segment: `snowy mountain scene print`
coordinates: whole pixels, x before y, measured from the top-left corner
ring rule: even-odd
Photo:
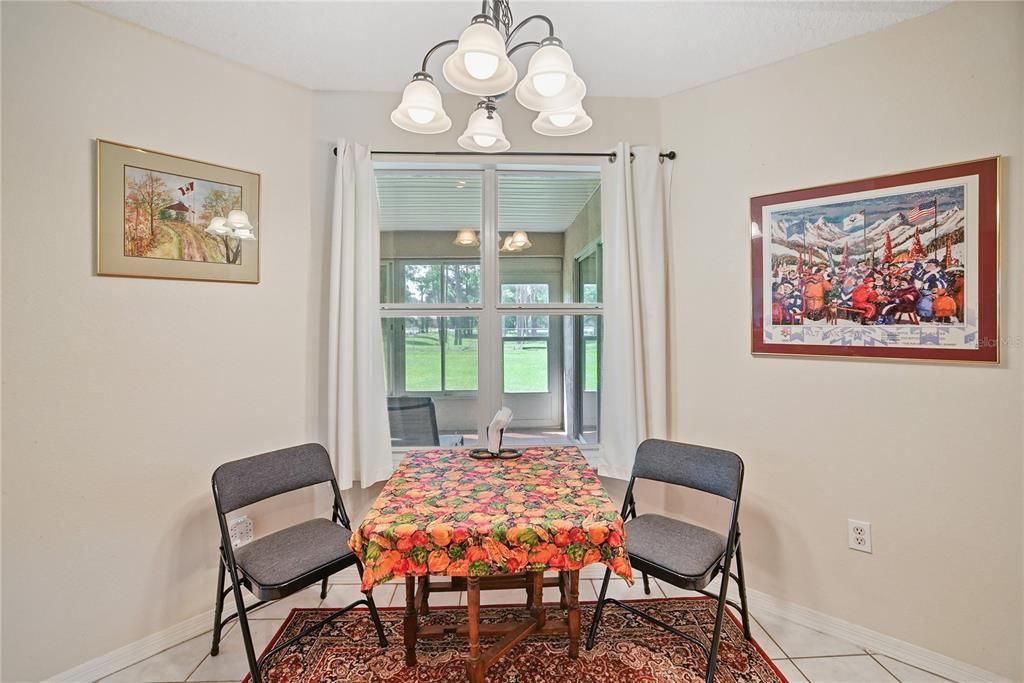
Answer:
[[[994,327],[996,159],[962,165],[753,198],[750,203],[754,246],[754,352],[770,353],[978,360],[994,356],[998,342]],[[958,173],[955,169],[982,164],[977,173]]]

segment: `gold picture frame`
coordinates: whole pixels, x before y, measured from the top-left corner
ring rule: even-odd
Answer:
[[[261,174],[97,138],[96,143],[97,179],[97,275],[255,284],[260,282],[261,200]],[[212,218],[226,215],[232,208],[246,211],[256,239],[239,240],[229,235],[212,234],[206,230]]]

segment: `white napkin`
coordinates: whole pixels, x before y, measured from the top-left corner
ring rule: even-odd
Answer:
[[[495,415],[488,427],[488,451],[495,454],[498,454],[501,444],[502,430],[506,428],[511,422],[513,414],[510,408],[506,407],[502,407]]]

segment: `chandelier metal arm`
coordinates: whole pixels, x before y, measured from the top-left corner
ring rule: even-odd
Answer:
[[[458,45],[459,41],[456,39],[443,41],[435,45],[427,51],[422,61],[421,72],[428,73],[427,69],[429,60],[436,51],[446,46],[453,45]]]
[[[528,47],[541,47],[541,42],[537,41],[526,41],[508,49],[507,52],[508,57],[511,57],[513,54],[521,49]]]
[[[515,28],[511,30],[506,40],[506,45],[512,44],[511,43],[517,33],[532,21],[537,20],[545,22],[548,27],[548,38],[555,38],[554,26],[552,21],[547,16],[538,14],[527,17],[517,24]]]

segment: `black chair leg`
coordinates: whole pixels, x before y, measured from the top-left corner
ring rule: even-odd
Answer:
[[[219,644],[221,639],[222,629],[222,621],[225,593],[224,587],[226,571],[219,552],[218,565],[218,577],[213,630],[212,643],[210,655],[215,657],[219,652]]]
[[[589,651],[593,648],[596,637],[597,631],[603,611],[606,595],[610,580],[611,572],[610,568],[606,570],[598,600],[596,604],[592,620],[591,626],[586,643],[586,650]]]
[[[727,554],[724,570],[721,575],[721,584],[715,624],[712,641],[708,657],[708,664],[706,676],[706,683],[713,683],[715,670],[717,662],[717,655],[721,638],[721,634],[725,613],[727,595],[729,579],[729,558]]]
[[[372,589],[365,593],[368,606],[368,610],[378,636],[380,648],[387,647],[388,643],[384,631],[383,625],[381,621],[374,601],[372,595]]]
[[[651,593],[649,578],[648,574],[642,573],[644,591],[646,595],[650,595]]]
[[[234,595],[238,617],[239,625],[242,635],[248,663],[252,679],[252,683],[261,683],[261,679],[259,669],[259,663],[257,659],[253,645],[251,633],[248,622],[244,600],[239,583],[236,576],[232,572],[232,588]]]
[[[320,596],[321,600],[325,599],[327,595],[328,589],[328,577],[325,577],[322,582]]]
[[[748,640],[752,639],[750,627],[750,621],[744,570],[741,547],[739,540],[737,540],[736,551],[737,575],[741,607],[741,612],[744,636]]]
[[[383,625],[381,621],[374,601],[372,595],[372,589],[365,593],[369,613],[375,627],[378,636],[380,647],[388,647],[388,642],[385,635]],[[355,564],[360,580],[362,580],[364,570],[362,564],[357,560]]]

